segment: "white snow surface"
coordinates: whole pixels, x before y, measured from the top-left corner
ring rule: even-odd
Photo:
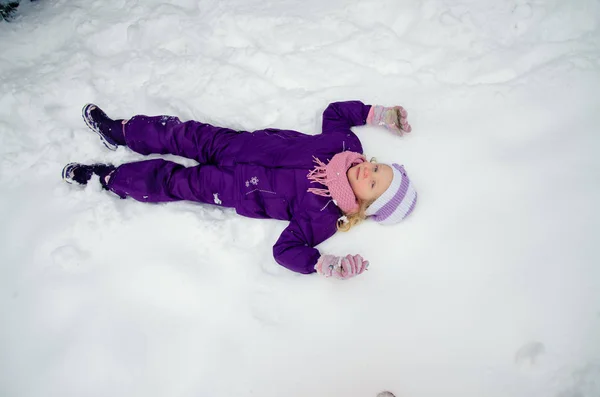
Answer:
[[[388,389],[398,397],[600,397],[600,130],[600,2],[596,0],[328,0],[47,0],[22,3],[14,22],[0,24],[0,397],[172,396],[258,396],[369,397]],[[420,195],[415,212],[403,223],[388,228],[368,221],[348,233],[339,233],[318,247],[329,254],[360,253],[372,263],[368,272],[347,282],[296,274],[274,263],[271,248],[287,222],[243,218],[220,206],[190,203],[144,204],[103,191],[95,180],[86,189],[66,184],[60,178],[62,167],[70,161],[123,163],[144,158],[123,147],[110,153],[81,120],[80,107],[91,101],[117,119],[139,114],[167,114],[240,129],[285,128],[319,134],[321,113],[330,102],[353,99],[374,104],[406,106],[414,132],[402,138],[375,127],[356,128],[367,153],[380,161],[403,163]]]

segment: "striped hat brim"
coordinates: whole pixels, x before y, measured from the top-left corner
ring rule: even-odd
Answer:
[[[366,215],[371,217],[376,221],[383,224],[395,224],[402,220],[412,212],[416,204],[417,194],[402,165],[392,164],[393,177],[390,185],[384,193],[367,208]]]

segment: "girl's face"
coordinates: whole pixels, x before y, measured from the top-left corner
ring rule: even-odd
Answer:
[[[351,167],[347,172],[347,176],[351,187],[355,195],[359,200],[371,202],[377,199],[381,194],[387,190],[391,183],[393,178],[393,172],[390,166],[384,164],[368,162],[364,162]]]

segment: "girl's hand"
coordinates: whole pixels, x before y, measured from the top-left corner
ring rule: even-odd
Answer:
[[[359,255],[347,255],[344,257],[329,255],[322,255],[315,266],[317,273],[327,277],[333,277],[339,279],[348,279],[364,272],[369,267],[369,262],[365,260]]]
[[[378,105],[373,105],[370,111],[367,120],[367,124],[382,126],[400,135],[411,132],[412,128],[407,120],[407,111],[402,106],[386,107]]]

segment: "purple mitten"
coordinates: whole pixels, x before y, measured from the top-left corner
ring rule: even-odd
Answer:
[[[341,257],[332,255],[322,255],[315,266],[317,273],[325,276],[326,277],[332,277],[340,279],[348,279],[364,272],[369,267],[369,262],[365,260],[359,255],[346,255],[345,257]]]
[[[370,110],[367,119],[367,124],[382,126],[392,131],[401,135],[406,132],[407,133],[411,132],[412,128],[407,121],[407,112],[402,106],[386,107],[378,105],[373,105]]]

